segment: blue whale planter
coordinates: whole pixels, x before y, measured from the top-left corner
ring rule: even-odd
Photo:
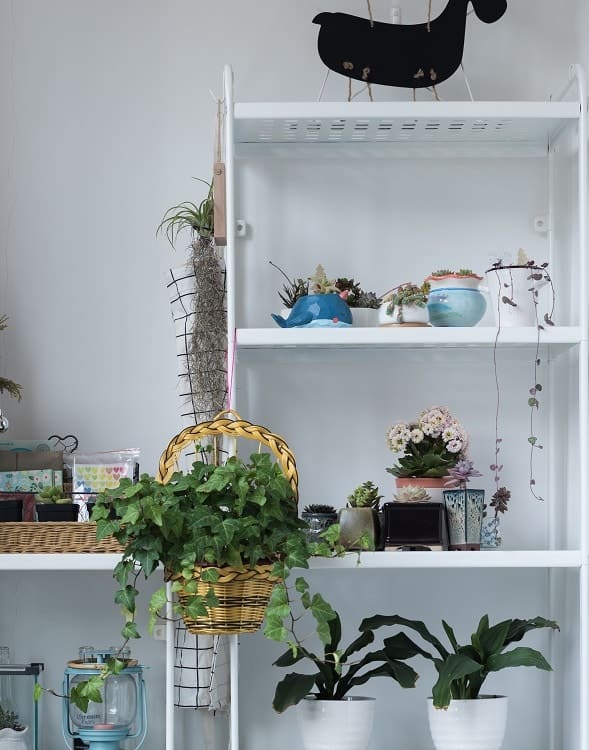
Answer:
[[[273,319],[281,328],[304,327],[346,327],[352,325],[352,314],[346,302],[335,293],[310,295],[299,298],[293,307],[291,313],[286,319],[279,315],[271,313]]]

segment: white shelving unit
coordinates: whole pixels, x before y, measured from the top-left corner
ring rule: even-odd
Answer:
[[[305,444],[306,434],[294,424],[309,424],[318,412],[323,439],[341,445],[342,421],[330,426],[330,407],[315,396],[314,410],[305,408],[302,381],[316,390],[329,380],[332,367],[338,374],[356,360],[373,361],[376,367],[428,361],[437,365],[457,359],[469,369],[489,360],[498,332],[485,321],[475,328],[278,329],[268,319],[277,299],[264,295],[268,280],[263,267],[278,245],[288,245],[281,257],[293,269],[297,243],[292,237],[299,226],[287,214],[300,211],[308,231],[296,233],[308,241],[315,232],[320,244],[327,222],[337,220],[337,202],[326,186],[331,168],[345,181],[346,191],[371,189],[368,180],[362,181],[362,170],[369,169],[371,178],[384,162],[390,166],[390,180],[406,179],[408,169],[415,168],[416,178],[427,181],[430,169],[434,188],[445,184],[438,176],[458,170],[474,180],[472,164],[480,164],[480,180],[489,172],[514,168],[508,179],[517,180],[517,170],[526,173],[531,185],[540,177],[549,230],[542,243],[562,303],[556,327],[541,334],[541,356],[548,363],[551,385],[567,380],[567,396],[553,395],[544,407],[550,412],[544,427],[567,437],[565,447],[545,450],[542,475],[550,489],[538,528],[514,534],[515,546],[497,552],[363,553],[342,560],[315,560],[310,574],[370,576],[380,569],[401,575],[439,575],[446,570],[448,576],[486,570],[498,583],[518,571],[539,571],[545,614],[566,619],[566,646],[547,645],[557,664],[543,703],[530,709],[539,720],[547,715],[547,735],[541,750],[586,750],[589,747],[588,472],[585,464],[589,446],[587,277],[587,104],[583,71],[572,65],[568,83],[558,102],[233,103],[233,78],[231,68],[225,69],[228,246],[227,245],[229,366],[233,373],[231,403],[248,415],[300,440],[294,447],[302,477],[309,473],[313,487],[315,461],[321,455],[328,471],[340,465],[329,462],[328,447]],[[497,340],[497,354],[511,362],[516,375],[536,345],[536,329],[504,327]],[[233,642],[231,748],[239,748],[237,640]],[[393,202],[362,219],[374,224],[400,217],[396,191]],[[367,394],[352,391],[357,384],[350,378],[337,392],[363,402],[350,412],[358,419]],[[301,249],[310,269],[324,260],[321,248]],[[238,215],[247,225],[250,240],[237,239],[233,230]],[[345,275],[346,247],[337,270],[329,263],[328,273]],[[527,472],[525,446],[518,473]],[[512,222],[511,205],[497,200]],[[575,695],[572,708],[563,706],[565,696]],[[499,215],[479,233],[492,232]],[[243,734],[248,749],[253,746],[249,731]],[[281,281],[272,275],[272,296]],[[571,471],[563,480],[560,466]],[[366,460],[376,450],[371,443]],[[287,401],[290,417],[281,403]]]
[[[561,643],[547,643],[556,672],[540,701],[519,695],[523,726],[542,722],[549,732],[533,746],[540,750],[587,750],[589,743],[589,455],[587,203],[587,106],[583,71],[572,65],[569,84],[561,99],[574,95],[574,101],[528,102],[343,103],[233,104],[233,72],[227,67],[224,74],[225,132],[228,202],[227,289],[231,403],[251,419],[268,424],[289,438],[292,434],[304,490],[321,484],[316,462],[333,477],[359,462],[353,452],[330,456],[329,440],[336,442],[340,453],[346,448],[346,425],[374,423],[375,433],[391,419],[392,407],[400,411],[412,397],[406,389],[397,398],[382,384],[395,375],[396,388],[406,385],[402,377],[405,366],[418,385],[430,378],[436,382],[432,400],[482,373],[492,353],[497,334],[496,327],[404,329],[279,329],[268,322],[279,280],[272,275],[271,296],[256,275],[267,268],[267,256],[257,257],[254,250],[275,248],[296,222],[273,208],[283,189],[289,201],[305,170],[314,171],[309,179],[327,205],[330,194],[320,192],[331,169],[347,180],[344,190],[367,189],[361,173],[390,170],[391,181],[401,179],[413,168],[429,189],[445,170],[482,179],[499,163],[514,181],[521,170],[528,181],[518,194],[543,179],[549,232],[542,242],[560,298],[557,325],[541,335],[541,357],[546,360],[551,388],[543,426],[560,440],[548,441],[540,470],[548,488],[545,504],[510,508],[512,545],[495,552],[363,553],[336,560],[314,560],[310,575],[365,582],[368,590],[375,574],[395,585],[406,575],[421,586],[430,574],[440,589],[457,576],[463,585],[479,576],[491,576],[498,600],[504,580],[514,578],[514,586],[538,587],[545,615],[557,617],[562,625]],[[113,571],[118,555],[0,555],[0,571]],[[536,329],[505,328],[500,332],[497,348],[514,382],[536,346]],[[231,749],[239,750],[238,641],[231,638]],[[168,627],[166,750],[174,750],[172,626]],[[312,234],[321,235],[323,204],[314,193],[309,202],[296,204]],[[347,374],[352,362],[369,363],[371,394],[358,389],[359,378]],[[505,465],[517,487],[526,489],[525,453]],[[397,203],[375,210],[369,222],[399,220]],[[362,459],[370,469],[382,463],[377,441],[369,444]],[[308,380],[315,392],[314,410],[309,411],[301,395]],[[489,439],[489,422],[471,419],[479,440]],[[250,237],[236,239],[236,216],[245,217]],[[482,235],[500,230],[500,217],[493,215],[491,224],[475,228]],[[310,441],[304,427],[317,423],[322,442]],[[315,247],[305,252],[309,267],[320,261],[322,253]],[[507,410],[515,411],[510,382],[503,384]],[[396,263],[405,274],[404,257],[399,252],[387,267],[387,278]],[[327,501],[341,500],[347,480],[343,478]],[[347,421],[333,414],[343,393]],[[447,364],[461,362],[460,378],[455,383]],[[509,214],[512,195],[495,203]],[[431,218],[431,223],[444,218],[445,203]],[[408,225],[419,232],[422,213]],[[281,746],[288,750],[294,741],[286,736]],[[247,729],[247,749],[256,741]],[[517,222],[518,204],[508,220]],[[481,222],[486,216],[484,208],[474,219]],[[424,204],[429,207],[435,199],[426,194]],[[530,507],[539,515],[526,521]],[[269,176],[269,190],[259,188]],[[272,732],[268,721],[262,730]]]

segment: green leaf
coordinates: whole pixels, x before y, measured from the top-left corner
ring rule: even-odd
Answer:
[[[219,577],[219,570],[214,567],[203,568],[200,578],[204,582],[214,583],[218,581]]]
[[[458,654],[449,654],[440,665],[438,669],[438,679],[432,690],[433,702],[434,707],[439,708],[446,708],[449,704],[452,696],[451,691],[451,683],[455,680],[459,679],[468,675],[482,671],[482,665],[466,656]]]
[[[135,600],[138,593],[137,589],[130,585],[126,585],[125,588],[117,591],[114,598],[115,603],[119,605],[127,612],[131,613],[135,612]]]
[[[33,698],[36,703],[41,697],[44,691],[42,687],[37,681],[34,685],[33,692]]]
[[[449,624],[446,621],[442,620],[442,624],[445,632],[448,638],[455,653],[458,653],[459,645],[456,638],[453,630]]]
[[[295,673],[288,673],[277,685],[272,705],[277,712],[281,713],[289,707],[297,704],[310,692],[314,685],[317,675],[307,675]]]
[[[121,524],[135,524],[138,520],[140,516],[140,511],[138,506],[134,504],[128,506],[121,520]]]
[[[490,656],[499,652],[503,649],[510,625],[510,621],[504,621],[490,628],[480,636],[480,644],[483,660],[485,660]]]
[[[121,632],[123,638],[128,639],[136,639],[140,638],[137,628],[136,623],[132,621],[128,621]]]
[[[266,625],[264,631],[264,636],[271,640],[279,642],[285,642],[288,636],[288,632],[283,624],[282,618],[276,618],[270,617],[267,612]]]
[[[359,630],[363,631],[366,630],[374,630],[380,627],[396,625],[413,629],[427,642],[434,646],[443,660],[450,654],[438,639],[430,632],[422,621],[411,620],[398,615],[386,616],[378,615],[362,620]]]
[[[534,649],[525,647],[517,647],[510,651],[491,655],[485,664],[488,671],[498,671],[506,668],[523,666],[532,667],[548,671],[552,671],[551,667],[542,654],[538,651]]]
[[[509,621],[510,625],[508,633],[505,640],[505,645],[519,641],[523,638],[526,633],[536,629],[549,628],[557,631],[560,629],[557,622],[546,619],[542,617],[525,620],[515,619]]]
[[[159,612],[166,606],[167,602],[167,596],[165,587],[161,587],[152,594],[149,603],[149,611],[155,614]]]

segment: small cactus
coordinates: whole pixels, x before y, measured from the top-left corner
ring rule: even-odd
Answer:
[[[430,500],[430,496],[423,487],[411,486],[407,486],[400,489],[394,496],[398,502],[405,503],[426,502]]]
[[[378,494],[379,489],[370,480],[357,487],[351,495],[347,499],[350,507],[366,507],[378,510],[382,496]]]

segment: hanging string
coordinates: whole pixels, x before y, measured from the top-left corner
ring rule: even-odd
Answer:
[[[431,31],[431,27],[430,25],[431,21],[432,1],[433,0],[428,0],[428,12],[427,27],[427,31],[429,32]]]
[[[372,27],[374,26],[374,22],[371,4],[371,0],[367,0],[368,11],[370,20],[370,26]]]

